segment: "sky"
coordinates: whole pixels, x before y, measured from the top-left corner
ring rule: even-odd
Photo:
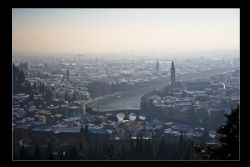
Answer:
[[[240,46],[240,9],[171,9],[167,8],[155,9],[65,9],[18,9],[12,8],[12,52],[47,53],[82,53],[87,52],[92,53],[134,51],[185,51],[220,50],[229,49],[238,50]]]

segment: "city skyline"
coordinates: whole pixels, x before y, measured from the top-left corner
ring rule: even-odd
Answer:
[[[38,9],[13,8],[12,13],[12,133],[12,161],[27,160],[31,161],[42,160],[57,161],[68,160],[129,160],[179,161],[192,160],[240,160],[240,134],[239,130],[240,114],[240,37],[239,8],[223,9],[172,9],[168,8],[150,9]]]
[[[77,53],[88,52],[92,53],[107,52],[140,51],[181,51],[224,50],[239,50],[239,9],[12,9],[12,52],[19,52],[50,53],[59,53],[68,52]]]

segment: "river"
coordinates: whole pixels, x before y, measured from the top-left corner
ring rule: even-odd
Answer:
[[[133,92],[126,95],[123,95],[119,97],[113,98],[107,101],[100,102],[99,101],[97,105],[98,107],[98,111],[106,111],[121,110],[140,109],[140,104],[141,98],[143,95],[152,91],[155,89],[159,89],[164,87],[167,86],[164,84],[159,85],[155,85],[149,88],[143,88]]]

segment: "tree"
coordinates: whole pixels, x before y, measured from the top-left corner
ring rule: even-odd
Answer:
[[[64,155],[62,151],[59,151],[59,159],[61,160],[65,159]]]
[[[135,150],[133,142],[131,138],[131,133],[130,135],[130,153],[132,153],[133,154]]]
[[[13,64],[13,73],[12,77],[13,85],[13,92],[16,93],[22,92],[25,91],[23,85],[23,84],[25,81],[25,76],[23,71],[20,71],[18,67]]]
[[[140,153],[140,145],[139,136],[137,135],[135,149],[136,153]]]
[[[26,91],[27,94],[32,95],[33,95],[32,87],[30,83],[31,82],[26,81],[25,85]]]
[[[205,143],[209,140],[209,130],[206,128],[205,127],[202,137],[202,142]]]
[[[221,145],[219,151],[221,160],[222,159],[239,159],[239,106],[237,106],[237,108],[233,110],[232,111],[230,115],[226,115],[227,121],[226,120],[226,125],[220,127],[217,131],[217,132],[221,134],[220,141]]]
[[[15,66],[15,64],[13,64],[13,83],[17,82],[18,78],[18,74],[19,72],[18,67]]]
[[[84,129],[82,125],[80,129],[80,134],[84,134]]]
[[[34,159],[36,160],[40,160],[41,158],[41,151],[39,145],[36,145],[34,152]]]
[[[20,71],[18,77],[18,83],[20,84],[24,83],[25,79],[25,76],[23,71]]]
[[[80,140],[79,147],[79,151],[82,152],[83,150],[82,146],[82,142]]]
[[[178,144],[177,153],[177,158],[180,159],[182,158],[182,154],[184,149],[185,143],[185,142],[183,138],[182,132],[183,134],[182,130],[181,133]]]
[[[17,83],[18,79],[18,69],[15,65],[14,63],[13,66],[13,71],[12,69],[13,73],[12,77],[13,87],[13,92],[16,93],[18,89],[18,81]]]
[[[86,123],[84,131],[85,137],[87,138],[87,142],[89,138],[89,133],[88,126]]]
[[[70,154],[66,151],[64,157],[64,159],[67,159],[65,160],[69,159],[69,155],[67,154]]]
[[[50,160],[54,160],[53,152],[51,143],[49,143],[48,146],[48,155],[49,155],[48,159]]]
[[[138,134],[137,136],[137,140],[138,142],[136,144],[136,149],[140,154],[143,153],[143,145],[142,140],[143,142],[142,134],[140,134],[139,140],[138,138]]]
[[[70,151],[70,159],[76,159],[77,157],[77,150],[76,146],[73,146],[71,150]]]
[[[123,143],[122,148],[122,155],[124,158],[125,154],[125,147]]]
[[[26,153],[27,155],[26,150],[24,146],[25,145],[22,145],[19,150],[19,158],[22,159],[26,159]]]
[[[150,140],[147,140],[145,146],[145,150],[146,158],[148,159],[152,159],[153,157],[152,158],[153,154],[153,148],[152,144]]]
[[[207,145],[203,146],[197,145],[194,147],[195,151],[200,152],[202,155],[204,159],[210,159],[231,160],[235,160],[239,159],[239,106],[238,104],[237,108],[233,109],[230,115],[225,115],[227,119],[226,124],[218,128],[217,131],[220,135],[219,141],[221,142],[217,145]]]
[[[163,159],[164,158],[165,150],[165,143],[164,138],[163,136],[159,145],[158,153],[158,157],[159,159]]]

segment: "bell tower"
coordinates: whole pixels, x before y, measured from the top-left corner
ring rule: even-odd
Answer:
[[[171,86],[174,87],[175,85],[175,70],[174,63],[172,60],[171,71]]]

